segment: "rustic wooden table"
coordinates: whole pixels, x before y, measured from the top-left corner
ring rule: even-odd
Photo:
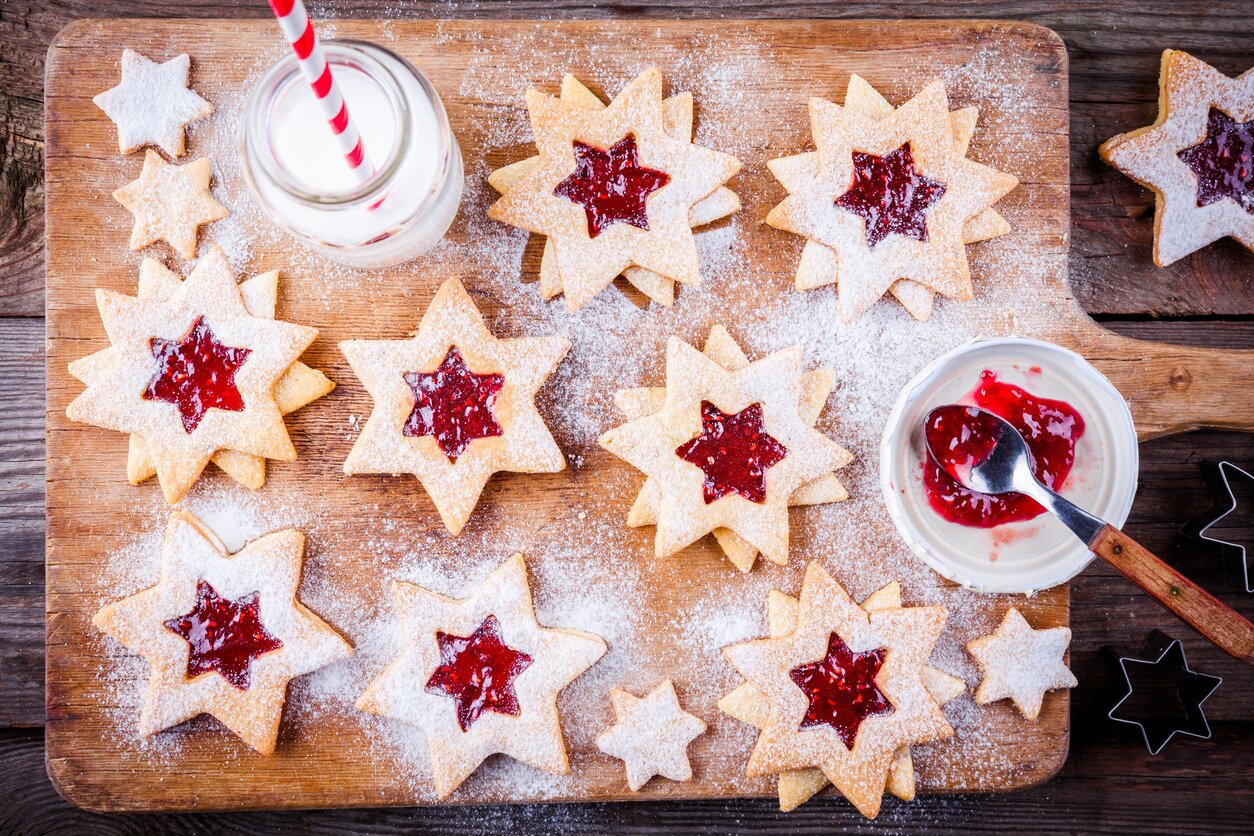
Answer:
[[[176,6],[132,0],[3,0],[0,9],[0,795],[0,832],[37,833],[86,829],[92,832],[390,832],[411,827],[457,832],[733,831],[870,829],[842,800],[821,800],[782,816],[771,801],[342,811],[166,816],[97,816],[76,810],[60,799],[45,776],[43,754],[43,411],[43,62],[48,43],[62,26],[79,17],[164,15],[261,16],[262,5],[215,2]],[[1156,111],[1158,55],[1165,46],[1187,50],[1234,75],[1254,64],[1254,17],[1248,0],[1182,0],[1168,5],[1112,0],[1097,5],[1057,2],[841,3],[701,1],[682,8],[666,3],[583,4],[564,0],[515,0],[507,3],[342,0],[312,4],[315,17],[498,16],[707,16],[992,17],[1029,19],[1053,28],[1065,38],[1071,58],[1072,228],[1071,282],[1083,306],[1108,327],[1133,337],[1225,348],[1254,348],[1254,256],[1227,240],[1163,270],[1149,260],[1151,202],[1148,193],[1098,162],[1095,151],[1102,139],[1152,120]],[[1073,582],[1073,665],[1082,685],[1074,692],[1071,755],[1057,778],[1031,791],[995,796],[923,797],[912,804],[888,804],[877,825],[917,832],[987,831],[1164,833],[1248,831],[1254,808],[1254,672],[1213,649],[1104,566],[1094,566]],[[1142,445],[1142,482],[1127,530],[1246,614],[1254,616],[1254,597],[1241,592],[1214,549],[1181,540],[1177,528],[1209,505],[1198,463],[1227,459],[1254,466],[1249,435],[1197,431]],[[1134,731],[1105,719],[1113,673],[1102,647],[1135,645],[1156,626],[1182,638],[1194,666],[1225,679],[1206,707],[1214,734],[1212,740],[1176,739],[1157,757],[1148,757]],[[1254,516],[1245,511],[1224,534],[1254,545]]]

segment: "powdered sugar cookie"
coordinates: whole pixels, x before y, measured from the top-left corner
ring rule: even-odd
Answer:
[[[188,88],[190,59],[185,53],[162,63],[157,63],[130,49],[124,49],[121,60],[122,79],[118,85],[95,96],[92,101],[116,124],[120,153],[127,154],[147,145],[155,145],[171,157],[179,157],[185,152],[185,126],[213,114],[213,105]]]
[[[339,344],[348,361],[375,403],[372,413],[344,463],[345,474],[412,473],[427,491],[449,532],[459,533],[476,505],[485,484],[496,471],[547,473],[563,470],[566,462],[534,404],[536,392],[568,352],[571,343],[564,337],[497,339],[487,328],[478,309],[459,281],[450,278],[438,289],[413,338],[405,340],[350,340]]]
[[[1234,80],[1181,50],[1164,50],[1161,61],[1159,111],[1155,124],[1113,137],[1101,145],[1098,152],[1105,161],[1155,193],[1153,262],[1163,267],[1223,237],[1232,237],[1254,251],[1254,68]]]
[[[149,149],[146,153],[142,170],[138,179],[115,191],[112,196],[135,216],[129,245],[133,251],[165,239],[184,259],[196,258],[198,231],[201,225],[226,218],[229,212],[210,195],[209,186],[212,172],[209,160],[203,157],[185,165],[168,164],[157,152]]]
[[[139,721],[139,733],[146,737],[203,713],[212,715],[262,755],[274,750],[289,680],[351,655],[353,647],[297,599],[304,551],[304,536],[291,528],[263,536],[230,555],[217,536],[190,512],[173,511],[164,538],[160,580],[155,586],[100,609],[92,624],[145,659],[152,668]]]
[[[644,697],[640,698],[620,689],[611,690],[610,695],[616,722],[596,738],[597,747],[603,752],[624,761],[629,789],[639,791],[652,777],[659,775],[675,781],[691,781],[692,772],[687,753],[687,746],[707,729],[703,720],[681,709],[672,681],[664,680]]]
[[[435,788],[440,799],[446,798],[491,755],[500,753],[556,775],[570,772],[557,705],[558,694],[608,650],[599,636],[573,630],[542,627],[536,621],[524,558],[518,553],[493,572],[469,597],[459,601],[406,582],[392,583],[394,605],[401,620],[401,652],[369,686],[356,703],[359,709],[416,725],[426,733]]]
[[[691,219],[692,208],[739,171],[740,163],[732,156],[694,145],[688,136],[668,131],[660,71],[651,67],[634,80],[605,108],[590,107],[573,92],[560,99],[529,89],[527,103],[539,153],[537,163],[525,162],[500,199],[490,207],[488,216],[548,237],[557,269],[549,284],[558,279],[571,311],[582,307],[628,268],[639,267],[677,282],[698,283],[700,275]]]
[[[1045,691],[1074,687],[1079,683],[1066,665],[1064,657],[1071,638],[1071,630],[1065,627],[1034,630],[1017,608],[1009,608],[995,633],[969,642],[967,648],[984,672],[984,677],[975,695],[975,701],[982,705],[1009,697],[1027,720],[1034,721],[1039,716]]]
[[[318,333],[316,329],[251,314],[223,251],[215,246],[177,287],[156,288],[138,298],[98,289],[97,302],[112,348],[71,364],[70,373],[88,385],[67,407],[66,414],[72,420],[139,436],[168,502],[178,502],[219,450],[230,450],[251,456],[291,461],[296,457],[276,396],[278,385]],[[291,402],[304,399],[320,375],[298,372],[302,384],[284,398]],[[148,465],[133,460],[127,468],[133,476],[143,472]]]

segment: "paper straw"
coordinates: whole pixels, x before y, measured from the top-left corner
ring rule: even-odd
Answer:
[[[303,0],[269,0],[272,9],[285,36],[293,48],[302,72],[310,83],[315,96],[326,117],[334,137],[350,169],[360,184],[365,182],[375,171],[367,155],[361,136],[349,114],[346,103],[335,82],[319,40],[312,26]]]

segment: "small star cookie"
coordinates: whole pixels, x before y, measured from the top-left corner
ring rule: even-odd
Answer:
[[[249,456],[291,461],[297,457],[283,422],[279,393],[290,407],[326,387],[321,374],[302,366],[293,371],[298,358],[318,334],[316,329],[273,319],[273,311],[256,301],[261,317],[252,313],[243,292],[264,298],[270,291],[260,285],[237,285],[224,252],[215,246],[181,283],[154,265],[142,270],[139,298],[99,289],[96,300],[112,347],[72,363],[69,372],[88,387],[67,406],[66,415],[73,420],[138,436],[143,442],[132,445],[128,473],[134,481],[154,467],[165,498],[172,504],[179,501],[219,451],[233,451]],[[257,464],[241,460],[233,463],[255,483]]]
[[[1040,713],[1045,692],[1057,689],[1075,687],[1078,683],[1063,659],[1072,635],[1070,629],[1063,627],[1034,630],[1017,608],[1008,609],[1000,625],[994,633],[969,642],[967,648],[984,672],[984,677],[975,695],[975,701],[982,705],[1008,697],[1027,720],[1035,721]]]
[[[560,98],[528,90],[527,104],[539,154],[494,179],[504,193],[489,209],[489,217],[548,237],[550,273],[542,272],[542,293],[564,292],[569,309],[580,309],[624,272],[636,266],[672,282],[699,283],[700,273],[692,226],[704,216],[694,208],[717,192],[719,202],[705,207],[717,214],[731,205],[719,188],[739,170],[740,162],[731,156],[691,143],[690,97],[668,106],[662,96],[663,79],[659,69],[650,68],[628,84],[607,107],[569,83]],[[648,295],[665,300],[667,288],[654,276],[637,273],[628,279],[650,288]]]
[[[94,617],[92,624],[150,663],[151,671],[139,720],[139,732],[145,738],[203,713],[212,715],[259,753],[270,754],[274,749],[289,681],[351,655],[352,646],[297,599],[305,542],[303,534],[291,528],[266,535],[230,555],[218,537],[192,514],[178,510],[171,514],[163,542],[160,580],[155,586],[102,608]]]
[[[752,682],[746,682],[719,700],[718,707],[725,713],[760,730],[765,726],[770,712],[770,702]],[[796,808],[830,784],[819,769],[804,769],[780,773],[778,791],[781,811],[787,812]],[[768,614],[769,634],[773,638],[787,635],[796,629],[799,600],[773,589],[768,595]],[[898,750],[891,766],[886,786],[888,792],[905,801],[913,800],[916,793],[910,746],[903,746]],[[923,670],[924,686],[939,705],[944,705],[965,691],[965,682],[927,664]],[[900,584],[894,581],[870,595],[859,605],[867,612],[902,608]]]
[[[1234,80],[1185,52],[1165,49],[1161,60],[1159,114],[1154,124],[1113,137],[1101,145],[1098,153],[1104,161],[1155,193],[1153,261],[1162,268],[1224,237],[1232,237],[1254,251],[1254,67]]]
[[[199,226],[227,217],[228,211],[210,195],[211,162],[204,157],[183,165],[168,164],[156,151],[148,149],[139,178],[114,192],[113,197],[135,216],[129,245],[132,250],[138,250],[160,240],[166,240],[183,258],[192,259],[196,257]]]
[[[213,114],[213,105],[188,88],[190,59],[185,53],[162,63],[157,63],[130,49],[124,49],[121,60],[122,79],[118,85],[95,96],[92,101],[117,125],[119,151],[125,155],[148,145],[157,146],[171,157],[179,157],[185,152],[185,126]]]
[[[811,427],[816,423],[834,385],[835,377],[831,370],[821,369],[803,373],[801,403],[803,417]],[[810,481],[795,491],[789,501],[790,506],[816,505],[843,501],[850,496],[834,471]],[[615,402],[627,418],[633,421],[661,411],[666,399],[666,387],[644,387],[639,389],[621,390],[615,395]],[[724,326],[716,325],[711,330],[702,353],[729,371],[735,371],[748,366],[750,361]],[[632,527],[657,524],[658,512],[663,496],[658,481],[650,477],[643,486],[628,515],[627,524]],[[712,533],[729,560],[742,572],[749,572],[757,560],[758,550],[730,529],[717,527]],[[848,463],[853,458],[847,454],[839,459],[838,469]]]
[[[692,772],[687,753],[687,746],[707,729],[703,720],[681,709],[672,681],[664,680],[642,699],[620,689],[611,690],[610,695],[616,722],[596,738],[596,745],[603,752],[625,762],[628,785],[633,792],[639,791],[655,774],[676,781],[691,781]]]
[[[858,606],[818,563],[810,563],[804,578],[795,630],[788,634],[724,647],[725,658],[769,701],[770,709],[745,771],[751,777],[817,767],[866,818],[876,817],[892,766],[902,747],[952,737],[953,731],[925,684],[923,669],[946,620],[946,609],[936,606],[887,609],[868,612]]]
[[[1017,185],[1017,178],[965,158],[975,115],[970,109],[950,113],[944,84],[937,79],[896,110],[860,78],[853,77],[845,108],[819,98],[810,99],[810,120],[818,153],[784,158],[769,165],[790,194],[768,214],[767,223],[822,245],[805,249],[798,271],[798,287],[805,289],[837,281],[842,320],[854,321],[890,289],[920,319],[931,314],[930,291],[965,301],[973,296],[965,244],[1008,231],[1000,216],[986,214],[993,204]]]
[[[473,300],[458,280],[450,278],[438,289],[413,338],[405,340],[352,340],[339,343],[342,351],[374,402],[374,409],[343,466],[345,474],[412,473],[427,491],[450,534],[458,534],[468,519],[487,481],[497,472],[552,473],[565,469],[564,457],[536,409],[535,394],[568,352],[571,343],[563,337],[499,339],[491,334]]]
[[[710,340],[720,347],[715,360],[673,336],[668,343],[666,389],[660,398],[650,389],[629,391],[619,402],[641,401],[644,407],[628,406],[627,413],[644,415],[600,436],[600,445],[649,476],[629,519],[629,524],[656,524],[655,548],[659,558],[674,554],[707,534],[718,532],[720,542],[729,555],[736,555],[737,565],[750,565],[757,551],[775,563],[786,563],[788,552],[788,507],[817,480],[820,502],[843,496],[843,487],[831,484],[832,472],[852,460],[849,453],[814,429],[819,395],[831,381],[806,377],[802,371],[800,348],[789,348],[752,363],[739,364],[744,355],[716,330]]]
[[[568,774],[569,766],[557,705],[558,694],[608,650],[599,636],[575,630],[542,627],[536,621],[524,558],[518,553],[495,570],[468,598],[457,600],[406,582],[393,581],[392,595],[401,623],[402,650],[357,700],[358,709],[407,722],[422,729],[426,734],[435,788],[440,800],[445,799],[491,755],[500,753],[554,774]]]

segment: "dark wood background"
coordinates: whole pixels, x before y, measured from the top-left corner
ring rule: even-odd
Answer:
[[[82,16],[265,16],[262,2],[173,4],[136,0],[1,0],[0,16],[0,832],[249,833],[433,830],[462,833],[644,831],[689,832],[884,830],[943,833],[980,831],[1164,833],[1249,832],[1254,802],[1254,671],[1224,657],[1103,566],[1094,566],[1073,583],[1073,666],[1081,683],[1073,697],[1071,757],[1058,777],[1039,788],[1008,795],[924,797],[909,805],[889,802],[875,825],[867,825],[841,800],[820,800],[782,816],[771,801],[368,810],[163,816],[99,816],[76,810],[59,798],[45,776],[43,753],[43,188],[43,67],[46,48],[59,28]],[[1031,20],[1055,29],[1066,40],[1071,59],[1072,283],[1084,307],[1105,325],[1128,336],[1215,347],[1254,348],[1254,256],[1227,240],[1163,270],[1149,259],[1151,195],[1097,161],[1096,145],[1113,134],[1151,122],[1156,112],[1158,57],[1164,47],[1187,50],[1233,76],[1254,65],[1254,4],[1249,0],[982,2],[963,0],[936,4],[706,0],[683,5],[647,0],[589,5],[563,0],[421,3],[404,0],[311,2],[313,17],[769,16],[824,17],[993,17]],[[1178,527],[1209,506],[1199,464],[1226,459],[1254,467],[1250,435],[1199,431],[1143,444],[1141,486],[1127,530],[1246,614],[1254,616],[1254,596],[1243,593],[1218,549],[1181,540]],[[1156,758],[1147,755],[1134,730],[1106,720],[1114,671],[1102,648],[1136,646],[1153,627],[1181,637],[1194,667],[1225,679],[1206,707],[1215,736],[1210,741],[1177,738]],[[1254,490],[1223,535],[1254,545]]]

